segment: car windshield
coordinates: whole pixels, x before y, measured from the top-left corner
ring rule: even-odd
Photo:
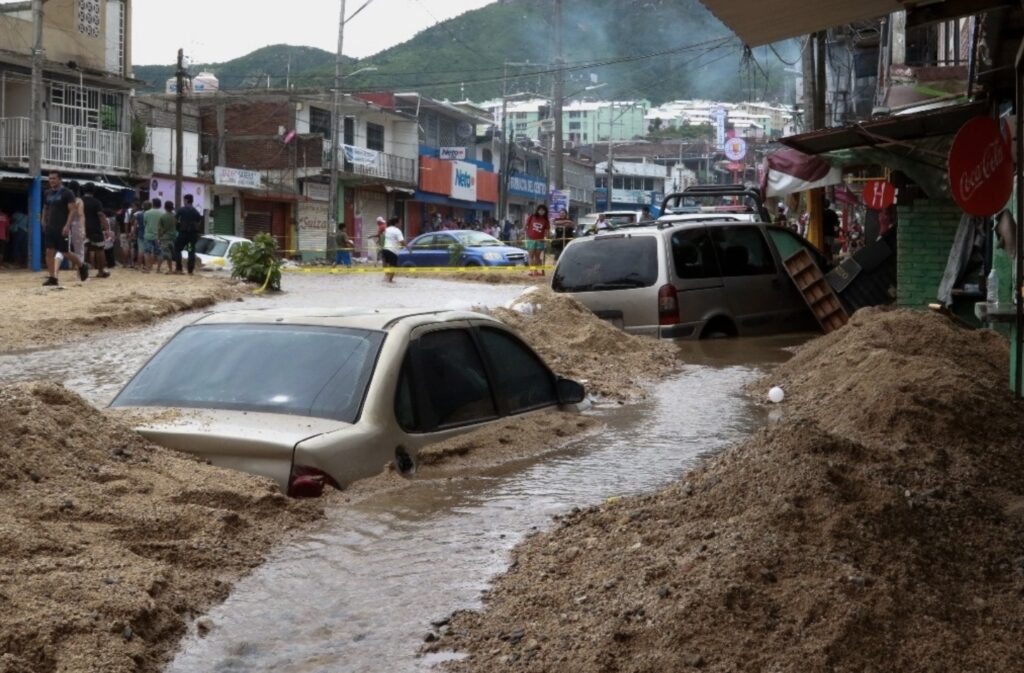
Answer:
[[[191,325],[177,333],[135,376],[111,404],[115,407],[155,406],[266,412],[326,418],[351,423],[357,420],[384,336],[381,332],[333,327],[250,324]]]
[[[617,226],[628,225],[636,223],[638,219],[637,215],[633,213],[621,214],[607,214],[605,219],[608,225],[613,227]]]
[[[218,257],[224,257],[229,246],[228,241],[221,239],[206,237],[201,237],[196,243],[195,248],[197,253]]]
[[[453,234],[461,245],[465,247],[480,247],[503,246],[502,242],[491,236],[480,232],[465,231]]]
[[[653,236],[643,236],[631,237],[615,235],[602,237],[568,246],[562,254],[553,279],[553,289],[558,292],[582,292],[649,287],[656,282],[658,274],[657,243]]]
[[[730,213],[753,214],[758,212],[759,205],[756,199],[749,195],[704,195],[700,196],[684,195],[680,195],[669,199],[668,207],[663,214],[720,213]]]

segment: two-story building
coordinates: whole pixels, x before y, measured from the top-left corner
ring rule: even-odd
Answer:
[[[70,178],[111,186],[103,198],[118,199],[118,187],[131,171],[132,133],[128,101],[133,83],[131,79],[131,0],[50,0],[44,4],[43,27],[43,78],[42,171],[58,170]],[[28,212],[28,191],[31,130],[31,80],[34,33],[33,17],[25,2],[0,8],[0,147],[0,210]]]
[[[649,162],[635,163],[613,160],[610,172],[608,162],[602,162],[596,165],[596,182],[598,199],[597,210],[629,209],[639,210],[645,206],[659,207],[664,197],[668,171],[666,166]]]

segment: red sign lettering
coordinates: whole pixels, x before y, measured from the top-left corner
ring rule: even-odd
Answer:
[[[968,121],[958,132],[949,153],[948,165],[950,186],[955,201],[966,213],[977,216],[987,216],[995,214],[1004,208],[1012,192],[1013,176],[1013,166],[1009,144],[1002,134],[998,121],[989,117],[979,116]]]

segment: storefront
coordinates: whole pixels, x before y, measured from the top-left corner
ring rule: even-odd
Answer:
[[[297,249],[290,256],[306,261],[326,258],[328,246],[328,235],[334,235],[330,232],[329,203],[329,186],[321,183],[307,182],[303,184],[303,196],[296,204]]]
[[[494,213],[498,192],[498,177],[489,164],[482,162],[447,160],[425,155],[420,157],[420,174],[419,187],[406,205],[406,233],[408,238],[437,227],[462,226],[475,226]]]
[[[546,203],[548,196],[546,181],[541,177],[514,172],[509,175],[507,188],[508,218],[514,223],[520,224],[525,221],[525,217],[534,212],[537,206]]]

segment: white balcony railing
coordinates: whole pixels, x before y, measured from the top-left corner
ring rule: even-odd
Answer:
[[[49,122],[43,122],[43,147],[42,164],[44,169],[83,169],[104,172],[127,171],[131,168],[130,134]],[[29,160],[30,140],[30,119],[21,117],[0,118],[0,161],[4,161],[27,165]]]
[[[338,154],[339,168],[345,173],[372,178],[378,178],[388,181],[403,183],[415,186],[418,182],[418,158],[403,157],[382,152],[362,150],[356,161],[350,161],[343,148],[338,148]],[[324,140],[324,167],[330,166],[331,141]]]

